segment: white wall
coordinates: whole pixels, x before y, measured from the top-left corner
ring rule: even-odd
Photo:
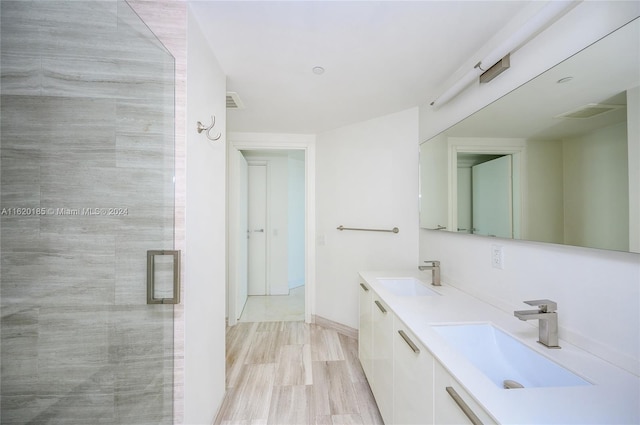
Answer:
[[[358,328],[358,272],[364,270],[417,267],[418,185],[418,108],[408,110],[323,133],[318,135],[316,169],[316,221],[317,241],[316,264],[316,314],[354,328]],[[390,229],[397,226],[400,230],[399,234],[375,232],[341,231],[335,229],[339,226]]]
[[[186,204],[186,210],[185,319],[184,399],[185,403],[184,424],[211,424],[223,399],[225,388],[225,276],[226,270],[225,231],[225,191],[226,177],[225,130],[226,112],[225,105],[226,79],[216,59],[206,43],[193,13],[189,9],[188,20],[187,70],[187,91]],[[216,115],[216,130],[212,133],[222,132],[222,138],[214,143],[195,131],[196,121],[208,124],[212,114]]]
[[[563,140],[564,178],[564,225],[565,243],[572,245],[599,247],[608,249],[629,251],[629,207],[627,138],[626,121],[574,138]],[[609,208],[615,204],[620,208]]]
[[[526,216],[523,238],[553,243],[562,243],[564,239],[564,215],[563,166],[562,143],[556,140],[527,140],[527,161],[526,168],[527,172],[525,204],[523,208]]]
[[[490,259],[490,248],[495,239],[444,232],[420,230],[420,258],[441,259],[443,281],[456,286],[510,313],[526,306],[520,302],[527,299],[548,298],[558,301],[560,333],[561,338],[578,345],[636,374],[640,374],[640,258],[638,254],[607,251],[537,243],[500,240],[504,248],[505,270],[492,269]],[[473,86],[437,111],[428,105],[420,107],[420,140],[427,140],[466,116],[583,48],[640,14],[640,2],[582,2],[547,30],[511,57],[511,69],[483,87]],[[513,25],[507,25],[504,29],[513,31]]]

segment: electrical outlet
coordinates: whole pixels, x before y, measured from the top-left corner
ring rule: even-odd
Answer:
[[[491,250],[491,257],[492,267],[500,269],[504,269],[504,260],[503,247],[499,245],[492,245]]]

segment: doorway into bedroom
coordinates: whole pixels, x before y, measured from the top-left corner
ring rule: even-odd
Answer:
[[[305,150],[240,150],[234,159],[237,171],[234,197],[236,202],[238,223],[236,230],[237,245],[236,249],[238,273],[235,280],[235,308],[236,320],[242,322],[285,321],[301,321],[305,318]]]

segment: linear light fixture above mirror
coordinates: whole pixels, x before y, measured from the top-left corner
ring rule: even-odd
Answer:
[[[509,53],[495,64],[485,71],[479,76],[479,83],[488,83],[510,67],[510,53]]]
[[[550,26],[554,21],[571,8],[576,5],[580,1],[550,1],[543,8],[523,25],[507,39],[502,42],[498,46],[475,65],[471,70],[434,100],[430,105],[436,107],[443,105],[457,95],[477,78],[523,45],[540,32]]]

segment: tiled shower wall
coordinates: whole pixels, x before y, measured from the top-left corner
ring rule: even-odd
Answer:
[[[146,305],[146,250],[174,248],[174,91],[175,61],[125,2],[109,1],[1,1],[2,84],[1,147],[1,291],[1,423],[169,423],[173,422],[174,307]]]

